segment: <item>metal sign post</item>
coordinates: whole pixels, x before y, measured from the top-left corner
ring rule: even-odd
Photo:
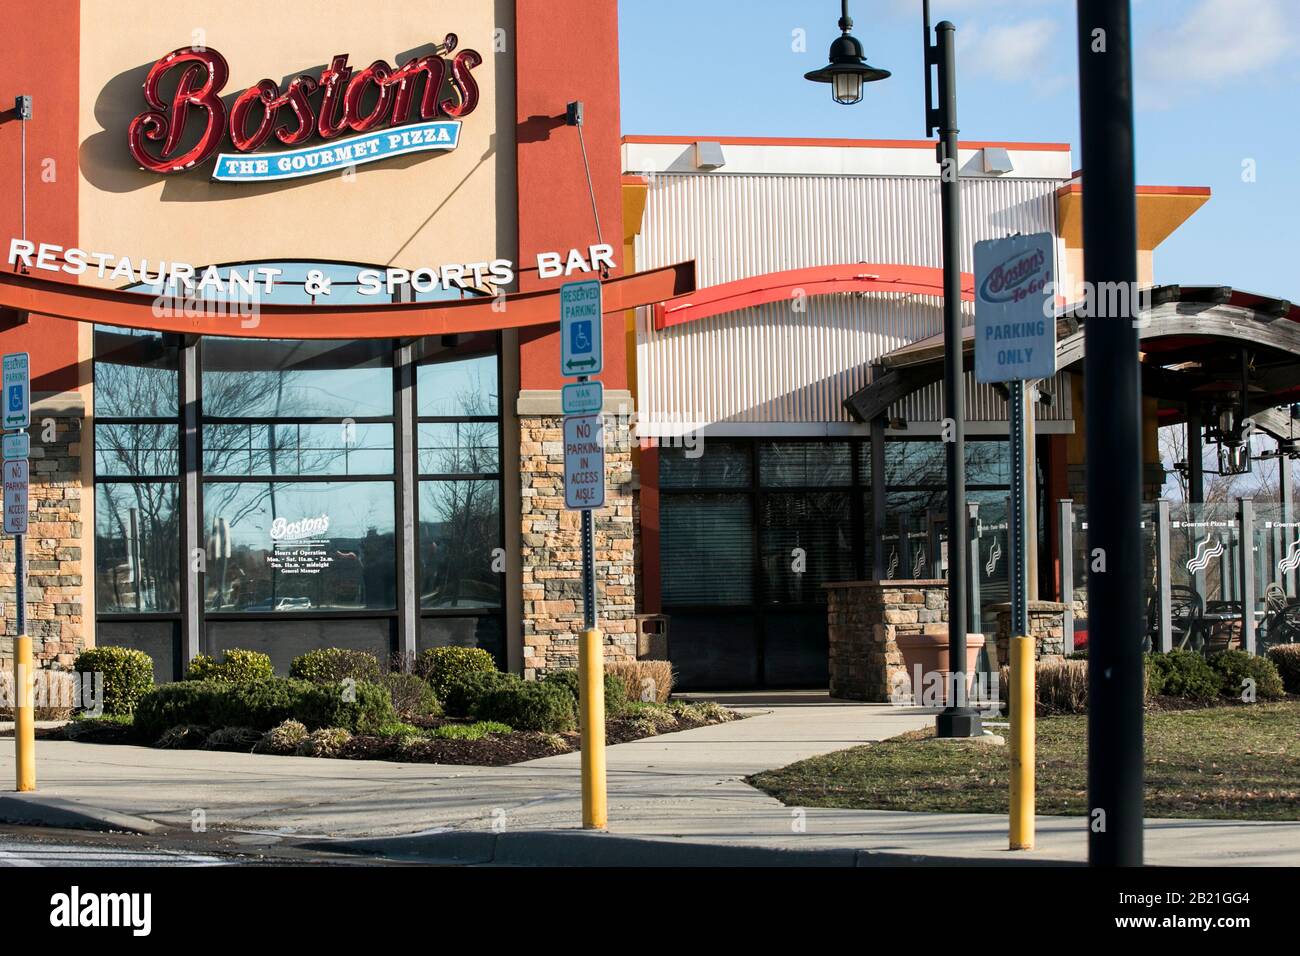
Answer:
[[[1045,233],[976,243],[975,248],[976,303],[975,368],[979,383],[1007,382],[1011,473],[1011,490],[1009,516],[1010,572],[1012,615],[1010,702],[1012,739],[1009,830],[1010,849],[1033,849],[1035,834],[1035,640],[1029,633],[1030,574],[1028,533],[1031,527],[1027,486],[1032,450],[1029,446],[1027,415],[1033,413],[1026,400],[1026,380],[1050,378],[1055,374],[1056,328],[1053,289],[1054,237]]]
[[[605,494],[604,426],[602,417],[603,385],[587,378],[603,369],[603,290],[599,280],[566,283],[561,289],[561,374],[578,377],[578,382],[567,384],[562,389],[565,507],[581,511],[581,532],[584,628],[579,636],[579,694],[583,828],[606,829],[607,819],[603,637],[599,629],[595,575],[593,509],[604,506]]]
[[[1,387],[4,429],[23,429],[21,440],[15,435],[4,436],[3,488],[4,532],[15,536],[16,635],[14,641],[14,695],[16,790],[35,791],[34,705],[33,695],[34,681],[32,642],[26,631],[26,581],[25,538],[28,528],[29,493],[29,464],[26,454],[28,444],[25,430],[30,424],[29,354],[24,352],[3,355]],[[24,452],[20,457],[10,453]]]

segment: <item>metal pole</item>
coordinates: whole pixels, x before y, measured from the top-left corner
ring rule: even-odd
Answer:
[[[1137,866],[1143,863],[1143,671],[1142,644],[1144,574],[1140,536],[1142,476],[1141,399],[1135,302],[1128,305],[1121,315],[1092,314],[1085,322],[1085,381],[1094,384],[1085,390],[1089,564],[1089,752],[1088,767],[1089,863],[1096,866]],[[1079,0],[1077,8],[1083,186],[1084,279],[1089,288],[1137,288],[1137,249],[1130,5],[1128,0]]]
[[[1278,447],[1279,479],[1282,519],[1282,531],[1280,544],[1277,554],[1279,558],[1286,554],[1295,535],[1294,523],[1295,519],[1293,484],[1291,471],[1292,459],[1284,450],[1284,444],[1279,440]],[[1294,597],[1296,593],[1295,585],[1296,577],[1293,571],[1282,574],[1280,583],[1288,597]]]
[[[1157,591],[1158,613],[1158,640],[1156,650],[1163,653],[1172,650],[1171,565],[1170,502],[1162,498],[1157,504],[1157,559],[1158,581]]]
[[[950,563],[948,578],[949,604],[949,666],[958,695],[935,720],[937,737],[968,737],[982,735],[981,718],[968,706],[962,689],[966,685],[968,598],[967,590],[968,528],[966,523],[964,440],[964,380],[962,354],[961,269],[962,236],[956,106],[955,48],[955,25],[944,20],[935,27],[936,44],[927,49],[927,90],[929,86],[929,62],[937,64],[938,106],[935,117],[927,117],[927,122],[936,119],[940,137],[937,153],[939,163],[943,238],[944,336],[944,401],[947,477],[947,511]]]
[[[1255,561],[1253,544],[1254,532],[1253,500],[1247,497],[1238,499],[1238,520],[1239,526],[1237,555],[1240,562],[1239,575],[1241,591],[1242,627],[1242,648],[1249,654],[1256,654],[1256,627],[1254,614],[1256,603]]]
[[[25,535],[20,533],[15,535],[16,619],[16,635],[14,645],[14,694],[16,791],[27,792],[36,790],[34,739],[34,663],[31,637],[27,635]]]
[[[1073,499],[1059,499],[1058,504],[1059,538],[1060,600],[1066,606],[1063,615],[1063,650],[1066,655],[1075,652],[1074,637],[1075,625],[1073,604],[1074,600],[1073,577]]]
[[[1009,515],[1010,553],[1010,586],[1012,606],[1011,633],[1012,637],[1025,637],[1029,635],[1028,612],[1027,568],[1028,564],[1025,474],[1025,383],[1019,379],[1008,382],[1009,398],[1008,402],[1011,462],[1011,490]]]

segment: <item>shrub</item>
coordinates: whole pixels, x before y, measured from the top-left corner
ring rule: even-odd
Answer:
[[[422,735],[424,731],[419,727],[397,720],[376,727],[370,732],[371,736],[403,739]]]
[[[347,729],[338,727],[316,729],[299,743],[295,751],[297,756],[320,757],[336,757],[342,749],[352,739],[352,734]]]
[[[607,662],[605,668],[608,674],[617,675],[625,681],[627,699],[635,701],[666,703],[670,697],[674,683],[674,676],[670,662],[650,660],[643,661],[620,660]]]
[[[131,715],[142,698],[154,686],[152,658],[140,651],[121,647],[106,646],[84,649],[74,661],[74,670],[83,673],[102,673],[103,679],[102,692],[104,713],[112,715]]]
[[[206,655],[198,655],[192,660],[187,668],[184,679],[188,681],[201,680],[211,680],[232,683],[266,680],[274,677],[274,668],[268,655],[255,651],[234,648],[224,651],[221,661]]]
[[[81,718],[75,717],[61,729],[66,740],[94,743],[127,743],[136,739],[131,717],[124,715],[114,715],[95,718]]]
[[[371,733],[375,728],[394,721],[395,715],[390,694],[385,686],[361,681],[350,688],[347,684],[318,685],[306,684],[312,690],[305,694],[293,715],[310,729],[323,728],[343,728],[355,733]]]
[[[140,700],[134,711],[134,726],[139,738],[151,742],[159,739],[163,733],[171,727],[186,724],[195,724],[213,726],[222,723],[214,719],[218,698],[222,691],[238,686],[206,681],[189,681],[159,686],[145,694]],[[224,723],[239,724],[239,720]]]
[[[488,692],[475,709],[475,715],[481,719],[499,721],[517,729],[553,732],[572,730],[575,724],[574,702],[571,692],[556,683],[516,681],[502,683]]]
[[[505,724],[494,721],[480,721],[470,724],[449,724],[440,726],[431,731],[429,736],[438,739],[449,739],[478,740],[490,734],[507,734],[512,732],[512,728]]]
[[[1277,667],[1269,658],[1256,656],[1241,650],[1228,650],[1210,656],[1209,665],[1220,675],[1222,682],[1220,692],[1223,696],[1242,699],[1246,681],[1252,681],[1255,699],[1276,699],[1285,695],[1284,686]]]
[[[419,655],[415,664],[415,673],[428,681],[439,701],[446,702],[446,695],[452,682],[465,674],[476,672],[497,672],[495,660],[489,652],[480,648],[447,646],[429,649]]]
[[[358,682],[379,683],[381,678],[380,662],[377,657],[367,651],[341,648],[325,648],[311,651],[296,658],[291,662],[290,677],[318,683],[330,683],[351,679]]]
[[[607,717],[619,716],[626,711],[629,702],[626,685],[622,677],[607,672],[604,676],[604,704]],[[553,670],[543,678],[543,682],[564,688],[572,697],[576,714],[580,712],[580,692],[578,671],[574,669]]]
[[[738,714],[713,701],[697,701],[686,703],[672,703],[668,705],[679,717],[692,721],[703,723],[719,723],[728,722],[738,718]]]
[[[1300,644],[1289,644],[1272,647],[1268,653],[1268,657],[1278,670],[1286,692],[1293,694],[1300,694]]]
[[[648,726],[653,727],[655,733],[665,732],[675,730],[679,728],[678,712],[681,708],[675,709],[663,704],[655,703],[645,703],[637,701],[629,703],[627,712],[637,726]]]
[[[169,728],[159,737],[154,746],[164,749],[197,749],[202,747],[211,733],[211,727],[195,725],[180,725]]]
[[[321,685],[292,679],[274,678],[266,681],[233,684],[215,681],[187,681],[155,688],[140,701],[135,717],[135,728],[144,739],[155,740],[170,727],[183,724],[195,724],[216,727],[249,727],[261,732],[292,718],[302,723],[309,729],[340,727],[359,733],[394,719],[391,699],[385,687],[359,682],[351,695],[345,684]]]
[[[40,668],[33,671],[33,708],[35,720],[66,720],[73,717],[75,708],[79,705],[75,675],[70,672]],[[0,670],[0,720],[14,720],[12,705],[15,699],[13,691],[13,668],[6,663]]]
[[[462,718],[476,716],[480,703],[489,692],[503,685],[520,682],[519,677],[497,671],[477,671],[463,674],[449,683],[444,695],[440,699],[445,712],[449,717]]]
[[[1040,663],[1035,670],[1037,706],[1037,711],[1048,714],[1059,713],[1086,713],[1088,708],[1088,664],[1086,660],[1061,660]]]
[[[296,749],[308,736],[307,728],[300,722],[295,720],[287,720],[264,733],[259,742],[254,745],[253,752],[257,753],[283,755],[293,753]]]
[[[203,745],[203,749],[210,750],[249,752],[259,743],[263,736],[261,732],[249,727],[224,727],[213,731],[207,738]]]
[[[1173,650],[1166,653],[1152,655],[1153,665],[1161,692],[1166,695],[1196,701],[1214,700],[1219,694],[1223,680],[1200,654],[1182,650]]]
[[[438,701],[428,683],[414,674],[397,672],[391,672],[382,678],[381,683],[388,689],[395,711],[399,717],[421,717],[440,716],[441,710]]]

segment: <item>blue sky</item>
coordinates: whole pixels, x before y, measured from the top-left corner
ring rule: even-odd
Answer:
[[[1300,210],[1300,21],[1297,0],[1135,0],[1134,60],[1138,81],[1138,180],[1141,184],[1210,186],[1214,197],[1155,252],[1156,281],[1227,285],[1300,302],[1296,217]],[[622,120],[624,134],[656,134],[924,138],[920,0],[849,0],[855,35],[865,44],[869,62],[892,71],[892,78],[869,87],[861,105],[835,106],[826,87],[804,81],[801,74],[824,64],[839,14],[838,0],[619,0]],[[959,125],[964,139],[1070,142],[1079,160],[1075,0],[932,0],[933,20],[950,19],[958,26]],[[806,37],[806,52],[797,51],[800,29]]]

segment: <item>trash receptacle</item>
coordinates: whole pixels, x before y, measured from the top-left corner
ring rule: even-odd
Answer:
[[[664,614],[640,614],[636,616],[637,626],[637,660],[669,660],[668,630],[669,616]]]

